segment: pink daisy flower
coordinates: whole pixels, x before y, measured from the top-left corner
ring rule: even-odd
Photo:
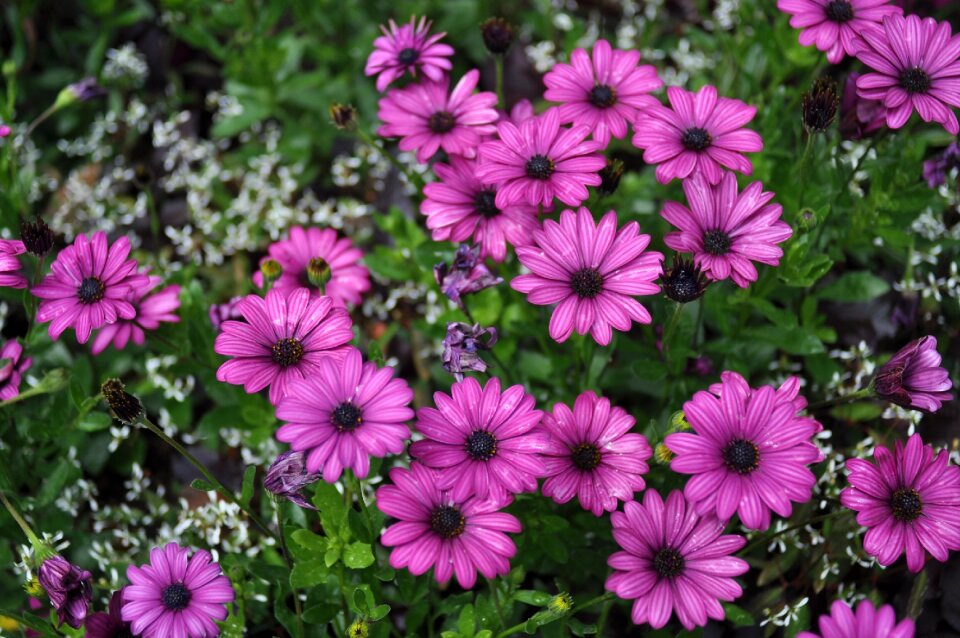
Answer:
[[[754,530],[766,530],[770,524],[772,511],[784,518],[791,516],[793,502],[803,503],[810,500],[816,479],[807,466],[823,460],[823,455],[810,439],[823,428],[814,418],[797,415],[806,405],[806,400],[799,395],[799,378],[791,377],[776,390],[771,385],[752,390],[743,377],[728,370],[721,375],[722,382],[711,387],[710,392],[700,391],[684,404],[684,415],[694,431],[669,434],[663,442],[675,455],[670,465],[674,472],[693,475],[687,483],[684,492],[700,513],[715,513],[720,520],[727,521],[737,512],[744,527]]]
[[[122,621],[122,589],[113,593],[109,603],[108,612],[97,612],[88,616],[84,625],[85,631],[85,638],[127,638],[131,636],[130,623]]]
[[[934,412],[941,408],[943,402],[952,400],[951,390],[952,386],[948,371],[941,365],[941,357],[937,350],[937,339],[932,336],[925,336],[906,345],[881,367],[875,379],[876,392],[881,397],[900,406]]]
[[[227,604],[234,600],[235,594],[228,578],[221,573],[221,568],[205,550],[197,550],[190,557],[190,550],[172,542],[150,550],[150,563],[140,566],[130,565],[127,569],[127,576],[131,584],[122,590],[121,619],[131,623],[132,633],[143,638],[211,638],[221,633],[214,621],[223,621],[228,615]]]
[[[948,450],[942,450],[935,456],[931,445],[924,445],[920,435],[915,434],[908,438],[906,446],[898,440],[893,451],[881,446],[876,447],[873,456],[877,464],[860,459],[847,459],[846,464],[850,486],[841,492],[841,504],[857,512],[857,522],[868,529],[863,541],[864,550],[884,566],[890,566],[905,552],[908,567],[913,573],[922,570],[928,554],[940,562],[947,561],[949,552],[960,549],[960,467],[950,464]]]
[[[882,101],[887,110],[886,124],[893,129],[903,127],[915,109],[924,122],[938,121],[952,136],[960,133],[960,125],[952,108],[960,106],[960,35],[952,36],[950,24],[912,15],[893,14],[885,17],[881,28],[864,29],[856,42],[858,59],[878,72],[861,75],[857,81],[858,94],[863,98]]]
[[[513,515],[498,511],[509,504],[509,499],[504,501],[481,499],[477,497],[459,498],[449,490],[440,488],[438,473],[418,463],[413,463],[410,469],[395,468],[390,471],[391,484],[377,489],[376,506],[385,514],[399,520],[387,528],[381,537],[382,545],[393,548],[390,557],[390,565],[395,568],[406,568],[415,576],[422,575],[433,566],[435,579],[440,583],[447,583],[455,573],[461,588],[470,589],[475,585],[477,572],[490,579],[509,573],[509,560],[516,554],[516,545],[505,532],[519,533],[522,525]]]
[[[555,106],[539,116],[526,119],[518,125],[508,121],[500,121],[496,128],[499,139],[483,143],[479,149],[480,163],[476,171],[477,177],[484,183],[498,185],[495,203],[501,210],[513,203],[524,201],[531,205],[551,206],[555,197],[567,205],[577,206],[590,196],[586,186],[600,186],[601,179],[598,173],[607,163],[599,152],[601,145],[595,141],[585,141],[591,131],[589,127],[581,125],[565,128],[560,128],[560,111]]]
[[[398,147],[404,151],[415,151],[418,162],[425,163],[441,148],[447,153],[473,158],[482,136],[491,134],[496,130],[494,124],[499,117],[495,107],[498,97],[492,92],[473,93],[479,81],[479,71],[471,70],[465,74],[449,94],[449,78],[445,77],[436,81],[428,81],[391,91],[379,101],[378,117],[385,123],[377,132],[382,137],[402,137]]]
[[[318,370],[304,378],[291,381],[287,395],[277,403],[277,418],[289,422],[278,429],[276,436],[279,441],[290,443],[293,450],[307,453],[306,468],[309,473],[322,472],[324,480],[333,484],[345,468],[352,469],[357,478],[365,478],[369,471],[369,456],[380,457],[403,452],[410,432],[405,423],[415,416],[409,405],[415,395],[404,379],[394,378],[395,370],[390,367],[378,368],[375,363],[362,361],[360,350],[350,347],[340,361],[328,358],[319,362]]]
[[[143,345],[145,341],[145,330],[157,330],[162,322],[178,323],[180,320],[176,313],[180,306],[179,296],[181,287],[177,285],[171,285],[153,294],[149,293],[163,282],[159,276],[149,276],[149,281],[143,286],[133,289],[128,300],[133,306],[136,314],[132,319],[121,319],[100,329],[94,339],[91,349],[94,355],[101,353],[112,343],[117,350],[123,350],[131,339],[137,345]]]
[[[820,616],[819,621],[820,634],[805,631],[798,633],[798,638],[822,638],[841,638],[913,638],[915,633],[914,621],[908,618],[897,623],[894,608],[890,605],[885,605],[878,609],[867,598],[858,603],[855,613],[847,603],[841,600],[835,601],[831,607],[831,614]]]
[[[216,377],[219,381],[243,386],[248,393],[256,393],[269,385],[270,402],[275,405],[286,395],[290,381],[320,372],[320,361],[330,356],[339,361],[346,353],[348,344],[353,338],[352,323],[345,309],[336,305],[330,297],[311,297],[310,291],[301,288],[287,295],[276,289],[270,289],[265,299],[255,295],[248,295],[239,303],[238,310],[245,321],[228,320],[223,323],[215,342],[215,353],[235,357],[219,366]]]
[[[594,45],[591,56],[583,49],[574,50],[569,64],[558,63],[542,78],[547,88],[544,99],[560,103],[560,122],[589,126],[593,138],[604,148],[609,144],[611,135],[620,140],[626,135],[628,122],[633,123],[638,110],[651,106],[659,106],[659,101],[647,94],[662,87],[663,83],[657,75],[656,69],[650,65],[639,65],[640,53],[635,50],[613,50],[608,40],[598,40]]]
[[[414,15],[412,16],[409,24],[398,26],[391,18],[388,29],[381,24],[382,35],[375,39],[373,45],[374,49],[367,61],[365,68],[365,76],[379,75],[376,84],[377,91],[382,92],[395,80],[408,71],[415,78],[418,70],[431,80],[439,82],[453,66],[448,58],[454,54],[454,48],[438,42],[447,34],[443,33],[429,35],[432,23],[422,16],[418,24]]]
[[[502,393],[499,378],[491,377],[482,389],[478,381],[470,377],[453,384],[450,396],[439,391],[434,394],[435,408],[422,408],[418,411],[416,427],[426,438],[411,444],[410,455],[427,466],[439,470],[437,485],[440,489],[450,490],[454,500],[461,501],[472,495],[482,499],[504,500],[511,494],[536,491],[538,478],[543,475],[543,464],[538,456],[545,446],[544,436],[535,428],[544,414],[535,408],[535,399],[520,385],[512,386]]]
[[[632,610],[632,619],[635,624],[647,623],[658,629],[666,625],[673,612],[688,631],[706,624],[708,618],[723,620],[725,613],[719,601],[731,602],[743,594],[734,578],[747,572],[750,568],[745,561],[731,555],[746,545],[746,538],[736,535],[722,535],[725,525],[713,515],[703,516],[697,514],[679,490],[672,491],[664,504],[659,492],[647,488],[642,503],[631,501],[625,503],[623,512],[612,512],[613,538],[622,549],[609,557],[608,564],[615,572],[607,578],[605,589],[626,600],[635,599]]]
[[[630,222],[617,232],[617,214],[611,210],[596,225],[589,210],[582,207],[577,212],[566,210],[562,212],[559,223],[546,219],[542,229],[533,233],[533,245],[517,248],[518,259],[531,273],[518,276],[511,281],[511,287],[528,295],[528,302],[538,305],[558,304],[554,310],[549,323],[549,335],[557,341],[563,343],[575,330],[582,335],[589,332],[600,346],[610,344],[613,327],[622,332],[630,330],[632,322],[651,323],[651,314],[632,296],[657,294],[661,288],[655,283],[661,272],[662,253],[646,250],[650,242],[650,235],[640,234],[637,222]]]
[[[270,244],[266,258],[276,260],[282,267],[282,275],[272,284],[272,288],[288,293],[299,288],[309,288],[316,296],[325,295],[344,303],[359,304],[363,295],[371,286],[368,269],[359,263],[364,255],[349,238],[338,238],[337,232],[332,229],[306,228],[295,226],[290,229],[288,238]],[[319,272],[328,271],[328,278],[322,291],[311,283],[308,274],[308,267]],[[262,273],[258,271],[253,276],[254,283],[262,288],[264,283]]]
[[[508,121],[518,128],[522,122],[536,115],[533,105],[528,99],[521,99],[513,105],[508,113],[504,111],[498,111],[499,118],[497,122]]]
[[[816,45],[817,49],[827,53],[827,59],[832,64],[838,64],[846,55],[856,56],[856,49],[854,43],[857,36],[861,31],[878,26],[885,16],[893,14],[901,15],[903,11],[901,7],[890,5],[888,0],[778,0],[777,7],[780,11],[791,15],[790,24],[793,28],[802,29],[799,38],[800,44],[804,46]]]
[[[612,407],[609,400],[589,391],[578,395],[572,411],[566,404],[555,404],[552,413],[545,413],[540,426],[549,438],[542,452],[546,478],[541,492],[558,503],[565,503],[577,496],[582,507],[600,517],[604,511],[616,511],[619,501],[632,501],[634,492],[642,491],[646,484],[641,476],[650,470],[646,460],[652,456],[652,450],[644,435],[629,433],[635,424],[636,420],[620,407]]]
[[[12,339],[5,342],[0,350],[0,401],[8,400],[19,395],[19,389],[23,374],[32,366],[32,357],[23,358],[23,347],[17,340]]]
[[[421,205],[421,211],[427,218],[427,227],[432,230],[432,239],[439,241],[463,242],[471,238],[479,246],[481,259],[489,257],[500,263],[505,259],[507,242],[515,246],[527,244],[533,232],[539,228],[537,207],[521,202],[515,202],[502,209],[495,204],[497,187],[482,184],[475,174],[476,162],[457,156],[451,156],[448,164],[436,163],[433,168],[439,180],[426,185],[423,190],[425,198]]]
[[[683,181],[683,188],[690,208],[675,202],[667,202],[661,213],[662,217],[680,230],[666,234],[664,241],[667,246],[679,252],[693,253],[695,262],[711,280],[719,281],[729,278],[741,288],[745,288],[759,277],[754,262],[778,266],[784,251],[776,245],[792,237],[792,228],[781,220],[782,205],[770,203],[775,194],[763,191],[763,183],[753,182],[738,195],[737,179],[733,173],[725,172],[719,184],[711,185],[702,175]]]
[[[22,266],[19,260],[19,255],[26,253],[26,248],[22,241],[16,240],[0,240],[0,287],[8,287],[18,289],[26,288],[28,284],[27,279],[20,272]]]
[[[750,176],[753,164],[741,153],[762,151],[763,141],[759,134],[743,127],[754,118],[757,109],[738,100],[718,96],[715,86],[706,85],[695,94],[675,86],[667,87],[667,96],[672,108],[657,104],[639,111],[634,126],[633,145],[644,150],[643,160],[649,164],[657,164],[656,177],[664,185],[675,178],[683,179],[700,173],[712,184],[719,183],[724,167]]]
[[[36,318],[39,323],[51,322],[48,332],[54,341],[69,327],[74,328],[78,342],[85,344],[93,330],[121,319],[133,319],[137,312],[128,299],[135,290],[147,284],[148,276],[137,272],[137,261],[127,258],[131,249],[128,238],[122,237],[109,246],[105,233],[100,231],[88,239],[86,235],[78,235],[73,244],[61,251],[51,266],[51,273],[38,285],[32,288],[32,294],[41,299]]]

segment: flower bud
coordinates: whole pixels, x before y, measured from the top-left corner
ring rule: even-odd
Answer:
[[[608,196],[613,194],[619,186],[624,169],[624,163],[617,159],[610,159],[604,168],[599,173],[602,181],[597,190],[604,196]]]
[[[502,55],[508,50],[512,43],[514,38],[514,30],[512,26],[502,18],[492,17],[481,24],[482,37],[485,45],[489,52],[495,55]]]
[[[808,132],[817,133],[825,131],[835,119],[840,103],[840,98],[836,82],[830,78],[818,78],[814,83],[810,91],[803,95],[802,102],[803,123]]]
[[[331,120],[336,127],[342,130],[352,130],[356,128],[357,112],[354,106],[335,103],[330,106],[329,111]]]
[[[109,379],[101,386],[101,392],[108,404],[116,419],[125,425],[132,425],[138,423],[144,414],[144,407],[138,398],[126,392],[123,383],[118,379]]]
[[[21,240],[28,252],[37,256],[43,256],[51,249],[54,241],[53,233],[47,224],[46,224],[38,215],[34,222],[21,221],[20,228]]]
[[[318,257],[310,259],[307,266],[307,276],[310,284],[324,290],[331,277],[331,270],[329,264],[323,259]]]
[[[264,288],[268,288],[274,282],[282,275],[283,271],[282,267],[279,262],[273,259],[266,259],[260,263],[260,271],[263,277]]]

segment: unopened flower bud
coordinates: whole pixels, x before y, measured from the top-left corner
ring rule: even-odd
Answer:
[[[58,110],[77,102],[84,102],[105,95],[106,91],[98,84],[95,78],[91,77],[87,77],[80,81],[69,85],[60,91],[55,101],[54,108]]]
[[[360,618],[356,618],[351,624],[348,629],[348,634],[349,638],[368,638],[369,634],[369,626],[367,622]]]
[[[51,249],[54,241],[53,233],[47,224],[37,215],[35,222],[21,221],[20,228],[21,240],[28,252],[37,256],[43,256]]]
[[[691,429],[690,425],[686,420],[684,412],[681,410],[676,412],[671,416],[670,425],[670,432],[686,431]]]
[[[840,103],[840,98],[836,82],[830,78],[818,78],[814,83],[810,91],[804,94],[802,100],[803,123],[808,132],[817,133],[825,131],[835,119]]]
[[[260,271],[263,277],[264,287],[267,288],[278,279],[282,275],[283,271],[282,267],[279,262],[273,259],[266,259],[260,263]]]
[[[118,379],[109,379],[101,386],[101,392],[108,404],[116,419],[125,425],[132,425],[137,423],[144,414],[144,407],[138,398],[126,392],[123,383]]]
[[[481,25],[482,37],[485,45],[489,52],[495,55],[502,55],[508,50],[512,43],[514,38],[514,31],[512,26],[502,18],[493,17],[487,20]]]
[[[574,606],[574,600],[570,594],[566,592],[561,592],[551,598],[548,604],[548,609],[555,614],[560,615],[566,614],[572,610]]]
[[[612,195],[618,189],[624,169],[624,163],[617,159],[612,159],[607,161],[606,166],[598,172],[602,181],[597,190],[604,196]]]
[[[307,276],[310,284],[321,289],[325,288],[331,277],[331,270],[329,264],[322,258],[317,257],[312,259],[308,262],[307,269]]]
[[[654,457],[657,462],[664,465],[669,464],[674,457],[674,453],[662,443],[656,445],[654,452]]]
[[[351,105],[347,105],[335,103],[330,106],[329,111],[331,120],[336,127],[342,130],[352,130],[356,127],[357,113],[356,109]]]

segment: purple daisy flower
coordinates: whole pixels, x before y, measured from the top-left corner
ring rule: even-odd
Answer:
[[[684,404],[684,413],[694,432],[672,433],[663,442],[675,454],[670,467],[675,472],[692,475],[683,491],[700,513],[714,513],[725,522],[738,512],[742,525],[751,530],[766,530],[771,523],[771,510],[782,517],[790,517],[792,510],[791,501],[800,503],[809,502],[816,479],[807,466],[823,460],[823,454],[810,439],[823,428],[814,418],[797,415],[806,405],[806,400],[799,395],[799,378],[791,377],[775,390],[771,385],[752,390],[743,377],[729,370],[721,375],[722,382],[711,387],[710,392],[700,391]]]
[[[724,167],[750,176],[753,164],[741,153],[762,151],[764,142],[759,134],[743,127],[753,119],[757,109],[735,99],[719,97],[715,87],[708,85],[693,93],[676,86],[667,87],[667,96],[672,108],[657,104],[639,111],[634,126],[633,145],[644,150],[643,160],[648,164],[657,164],[656,177],[664,185],[675,178],[683,179],[701,173],[711,185],[719,183]]]
[[[436,81],[427,81],[391,91],[379,101],[378,117],[385,123],[377,132],[382,137],[402,137],[398,147],[404,151],[415,151],[418,162],[425,163],[441,148],[447,153],[473,158],[481,138],[494,132],[498,114],[495,108],[498,96],[491,92],[473,93],[479,81],[479,71],[471,70],[465,74],[449,94],[449,78],[445,77]]]
[[[613,538],[622,549],[609,557],[608,565],[616,571],[607,578],[605,588],[625,600],[635,599],[631,618],[636,625],[647,623],[658,629],[666,625],[673,612],[688,631],[706,624],[708,618],[723,620],[725,613],[719,601],[731,602],[743,594],[734,578],[747,572],[750,568],[745,561],[731,555],[746,545],[746,538],[736,535],[722,535],[725,525],[713,515],[703,516],[697,514],[679,490],[672,491],[664,504],[659,492],[647,488],[642,503],[631,501],[625,503],[623,512],[612,512]]]
[[[940,409],[943,402],[952,400],[951,390],[952,386],[948,371],[941,366],[941,357],[937,351],[937,339],[932,336],[925,336],[911,342],[902,348],[886,363],[882,366],[876,376],[875,383],[876,392],[881,397],[900,406],[934,412]]]
[[[578,125],[568,128],[560,126],[560,110],[555,107],[536,117],[531,117],[516,125],[509,121],[500,121],[497,126],[498,139],[483,143],[479,149],[480,162],[475,174],[484,183],[498,185],[495,201],[497,208],[505,209],[512,204],[524,201],[531,205],[552,206],[554,197],[570,206],[577,206],[590,196],[586,186],[600,186],[601,180],[598,171],[605,167],[606,161],[599,152],[601,145],[595,141],[585,141],[592,131],[588,126]]]
[[[74,328],[78,342],[86,343],[92,331],[121,319],[133,319],[137,312],[128,299],[134,291],[148,283],[148,277],[137,272],[137,261],[127,258],[131,248],[128,238],[122,237],[109,246],[105,232],[99,231],[89,239],[83,234],[78,235],[73,244],[61,251],[51,266],[51,273],[38,285],[32,288],[32,294],[41,299],[36,318],[39,323],[50,322],[49,335],[55,341],[69,326]]]
[[[630,330],[633,322],[651,323],[651,315],[633,296],[659,294],[660,288],[655,282],[661,274],[662,253],[646,250],[650,242],[650,235],[640,234],[637,222],[630,222],[617,232],[617,214],[613,211],[608,212],[597,225],[588,209],[581,207],[577,212],[566,210],[562,212],[559,223],[546,219],[542,229],[533,233],[533,246],[517,247],[518,260],[532,273],[518,276],[511,281],[511,287],[528,295],[528,302],[538,305],[557,304],[549,322],[549,335],[557,341],[563,343],[575,330],[582,335],[589,332],[599,345],[608,345],[612,338],[612,328],[622,331]]]
[[[913,638],[915,633],[914,621],[908,618],[897,623],[894,608],[890,605],[884,605],[877,610],[869,599],[864,599],[858,603],[855,613],[847,603],[841,600],[834,601],[831,607],[831,614],[820,616],[819,623],[820,634],[805,631],[798,633],[798,638],[826,638]]]
[[[217,372],[218,381],[244,386],[247,393],[256,393],[269,385],[270,400],[275,406],[287,392],[291,380],[308,376],[320,370],[319,364],[324,358],[332,357],[338,360],[345,355],[349,342],[353,339],[352,322],[345,309],[335,304],[331,297],[312,297],[309,290],[300,288],[287,295],[280,290],[271,289],[264,298],[250,294],[240,302],[238,309],[245,321],[225,320],[215,342],[215,353],[235,357],[221,365]]]
[[[92,598],[91,573],[76,566],[59,556],[53,556],[43,561],[38,571],[38,579],[41,586],[46,590],[51,604],[57,613],[59,625],[66,624],[74,628],[80,628],[84,624]]]
[[[960,467],[950,464],[948,450],[941,450],[934,459],[934,449],[924,444],[919,434],[913,434],[905,446],[898,440],[893,451],[881,446],[876,447],[873,455],[877,465],[861,459],[850,459],[846,461],[850,486],[841,492],[841,504],[857,512],[857,522],[868,529],[863,541],[864,550],[885,566],[892,565],[905,551],[909,570],[919,572],[923,567],[928,553],[941,563],[947,560],[949,551],[960,549]]]
[[[578,395],[572,411],[566,404],[555,404],[552,414],[546,412],[540,425],[549,438],[542,452],[546,478],[541,492],[558,503],[566,503],[576,496],[583,508],[600,517],[604,511],[616,511],[619,501],[632,501],[634,493],[645,489],[645,483],[642,476],[650,470],[646,460],[652,456],[652,450],[644,435],[629,432],[637,421],[622,408],[612,407],[609,400],[589,391]]]
[[[417,577],[433,567],[436,582],[447,583],[454,574],[461,587],[469,589],[475,585],[477,572],[488,578],[507,574],[510,570],[509,560],[516,554],[516,545],[505,532],[521,533],[521,524],[513,515],[498,511],[509,504],[510,500],[499,501],[475,497],[459,498],[450,491],[439,487],[438,473],[418,463],[413,463],[409,469],[395,468],[390,471],[391,484],[377,489],[376,505],[383,513],[399,520],[384,531],[380,543],[393,549],[390,556],[390,565],[395,568],[406,568]]]
[[[499,117],[498,122],[503,121],[511,122],[515,126],[519,127],[522,122],[536,115],[533,105],[528,99],[521,99],[512,106],[509,112],[503,111],[498,111]]]
[[[423,16],[417,24],[416,17],[412,16],[409,24],[398,26],[391,18],[388,29],[381,24],[382,35],[375,39],[373,45],[374,49],[367,61],[365,68],[365,76],[379,75],[376,84],[377,91],[382,92],[396,79],[408,72],[415,77],[418,70],[429,79],[440,82],[452,67],[452,63],[448,58],[454,54],[454,49],[448,45],[438,43],[446,34],[442,33],[430,35],[431,22]]]
[[[667,246],[679,252],[693,253],[695,262],[710,279],[717,281],[731,278],[738,287],[745,288],[759,277],[753,261],[777,267],[784,252],[778,245],[792,236],[792,228],[781,220],[782,205],[771,203],[774,193],[763,191],[763,183],[753,182],[738,194],[737,180],[733,173],[725,172],[720,182],[712,186],[703,176],[696,176],[682,183],[690,208],[676,202],[667,202],[661,213],[662,217],[680,230],[666,234],[664,241]]]
[[[93,354],[100,354],[112,343],[117,350],[123,350],[130,340],[137,345],[143,345],[145,341],[145,330],[157,330],[161,323],[178,323],[180,320],[176,313],[180,306],[180,285],[172,285],[152,294],[153,290],[163,282],[159,276],[149,276],[147,284],[133,289],[128,300],[133,306],[136,314],[132,319],[121,319],[100,329],[94,339],[91,350]]]
[[[0,287],[8,287],[18,289],[22,289],[27,287],[28,283],[27,278],[20,273],[22,265],[19,260],[19,255],[26,253],[26,248],[22,241],[16,240],[0,240]]]
[[[127,569],[127,576],[131,584],[123,589],[122,620],[130,622],[133,634],[148,638],[209,638],[220,635],[220,631],[214,621],[223,621],[228,615],[227,604],[234,600],[235,594],[228,578],[221,573],[221,568],[205,550],[196,550],[191,557],[189,548],[182,548],[176,543],[169,543],[162,547],[155,547],[150,551],[150,563],[140,566],[130,565]]]
[[[321,479],[320,474],[308,472],[306,468],[306,456],[303,452],[287,451],[280,454],[268,470],[263,482],[265,489],[273,494],[284,498],[301,507],[315,510],[316,508],[305,499],[301,493],[303,488]]]
[[[402,453],[411,434],[405,423],[415,416],[409,405],[415,395],[404,379],[394,378],[395,370],[391,367],[378,368],[374,362],[363,362],[359,350],[349,347],[341,360],[325,359],[307,377],[290,382],[288,393],[277,403],[276,418],[289,422],[278,429],[276,436],[279,441],[290,443],[293,450],[307,453],[306,468],[309,473],[321,472],[325,481],[334,483],[345,468],[352,469],[357,478],[365,478],[369,471],[369,458]]]
[[[112,594],[107,612],[98,612],[90,615],[87,619],[85,625],[85,638],[129,638],[133,635],[130,628],[130,623],[124,621],[121,615],[123,588]]]
[[[932,18],[895,14],[884,17],[882,27],[862,30],[856,42],[858,59],[877,72],[863,75],[857,79],[858,94],[864,98],[882,101],[887,110],[886,118],[887,126],[893,129],[902,128],[915,109],[923,121],[940,123],[952,135],[960,134],[960,125],[952,107],[960,107],[960,35],[953,36],[949,22],[939,23]]]
[[[457,156],[451,156],[448,164],[438,163],[432,166],[439,180],[424,186],[423,193],[425,198],[421,204],[421,211],[427,218],[426,225],[432,232],[432,238],[437,241],[463,242],[471,238],[479,246],[481,259],[489,257],[500,263],[505,259],[508,243],[517,246],[528,244],[532,233],[539,228],[538,207],[522,202],[515,202],[501,209],[495,202],[497,190],[495,186],[482,184],[475,174],[476,162]]]
[[[793,28],[802,29],[799,38],[800,44],[804,46],[816,45],[817,49],[826,53],[828,61],[833,65],[839,63],[845,55],[856,56],[856,49],[854,43],[858,34],[864,30],[877,27],[886,15],[903,13],[903,8],[889,4],[889,0],[778,0],[777,7],[780,11],[791,15],[790,24]]]
[[[593,137],[604,149],[609,143],[611,135],[620,140],[627,134],[627,124],[634,121],[638,110],[660,104],[649,93],[664,86],[652,65],[639,65],[640,52],[635,50],[613,50],[608,40],[599,40],[593,45],[592,56],[583,49],[576,49],[571,53],[570,64],[558,63],[542,78],[547,88],[544,99],[560,103],[560,122],[589,126]]]
[[[282,268],[281,276],[272,284],[272,288],[288,293],[300,288],[309,288],[315,296],[327,295],[343,303],[357,304],[361,302],[363,293],[367,292],[371,286],[368,268],[359,263],[364,255],[349,238],[340,238],[335,230],[295,226],[290,229],[288,237],[271,244],[263,260],[272,259],[278,262]],[[310,281],[309,270],[321,273],[325,281],[322,291]],[[262,289],[264,283],[262,273],[258,270],[253,276],[254,283]]]
[[[451,491],[452,497],[459,502],[472,495],[485,499],[505,500],[509,494],[537,491],[537,478],[543,475],[543,464],[539,456],[545,445],[545,438],[536,428],[544,413],[535,409],[535,399],[520,385],[511,386],[501,394],[500,379],[491,377],[482,389],[478,381],[471,377],[453,384],[450,396],[439,391],[434,394],[435,408],[422,408],[418,411],[416,428],[427,438],[410,444],[410,455],[429,467],[439,470],[438,488]]]
[[[0,401],[8,400],[19,395],[19,389],[23,374],[29,369],[32,363],[32,357],[23,358],[23,347],[17,340],[13,339],[5,342],[0,350]]]

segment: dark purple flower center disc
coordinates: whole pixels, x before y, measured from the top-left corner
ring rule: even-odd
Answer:
[[[162,602],[167,609],[173,611],[177,611],[185,609],[188,605],[191,599],[192,593],[181,583],[173,583],[164,589],[162,593]]]
[[[362,410],[350,402],[345,402],[338,405],[331,414],[331,421],[339,432],[348,432],[356,429],[363,423],[362,414]]]
[[[902,88],[910,94],[918,94],[927,93],[931,86],[931,78],[924,70],[918,67],[905,69],[900,73],[899,83]]]
[[[907,523],[916,520],[922,514],[923,508],[922,500],[919,493],[916,490],[908,488],[900,488],[894,492],[891,498],[890,505],[894,517],[897,521]]]
[[[439,134],[446,133],[452,130],[456,124],[456,120],[454,115],[447,111],[439,111],[432,114],[428,120],[428,126],[431,131]]]
[[[272,348],[271,354],[273,362],[283,367],[288,367],[297,364],[302,358],[304,353],[304,349],[302,345],[297,339],[291,338],[279,339]]]
[[[434,510],[431,516],[430,522],[432,530],[444,539],[451,539],[459,536],[463,533],[465,526],[465,518],[457,507],[453,506],[441,506]]]
[[[584,443],[577,446],[572,450],[571,459],[575,467],[584,471],[589,471],[593,470],[599,466],[601,462],[601,454],[599,449],[594,444]]]
[[[854,15],[854,11],[850,2],[846,0],[832,0],[825,6],[825,12],[828,19],[834,22],[840,23],[844,23],[853,19]]]
[[[591,104],[599,108],[608,108],[612,106],[616,103],[616,91],[611,87],[607,85],[597,85],[590,91],[588,99]]]
[[[410,65],[416,62],[419,57],[419,52],[413,48],[405,48],[399,52],[397,59],[402,65]]]
[[[750,441],[739,439],[730,442],[723,450],[722,454],[726,465],[729,469],[740,474],[748,474],[756,470],[759,465],[759,451],[756,445]]]
[[[494,190],[490,189],[485,189],[476,194],[474,202],[476,212],[485,218],[490,218],[495,217],[501,213],[500,209],[496,206],[495,201],[496,194]]]
[[[678,576],[683,572],[685,564],[684,558],[678,550],[670,548],[664,548],[659,550],[655,553],[652,561],[655,572],[662,578],[674,578]]]
[[[720,256],[727,254],[732,246],[732,238],[722,230],[717,229],[704,232],[703,241],[704,250],[711,255]]]
[[[93,276],[84,279],[81,283],[77,290],[77,295],[80,302],[86,305],[92,304],[103,299],[105,291],[105,286],[102,280],[97,277]]]
[[[681,137],[681,142],[686,149],[697,152],[702,151],[709,147],[712,142],[712,137],[705,129],[697,127],[693,127],[686,130]]]
[[[525,171],[527,176],[535,179],[546,180],[552,175],[555,169],[554,162],[542,154],[537,154],[530,158],[525,165]]]
[[[603,291],[603,277],[599,270],[592,268],[583,268],[573,273],[570,282],[571,288],[578,297],[592,299],[598,296]]]
[[[474,460],[484,461],[488,461],[496,455],[497,451],[497,442],[495,437],[489,432],[479,430],[471,433],[467,439],[465,446],[467,454]]]

